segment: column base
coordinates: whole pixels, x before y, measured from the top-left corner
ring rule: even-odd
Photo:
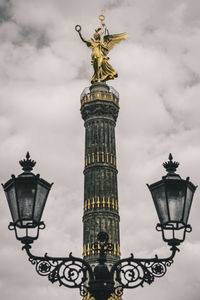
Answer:
[[[91,293],[88,293],[88,295],[83,297],[83,299],[81,300],[95,300],[95,298],[94,297],[89,294]],[[119,296],[113,295],[107,300],[122,300],[122,296]]]

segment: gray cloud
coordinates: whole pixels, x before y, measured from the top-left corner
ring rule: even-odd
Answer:
[[[106,2],[103,7],[104,8],[103,11],[114,9],[122,6],[125,5],[126,1],[124,0],[110,0]]]
[[[7,0],[2,0],[0,3],[0,23],[2,23],[10,20],[12,15],[11,12],[11,2],[9,0],[5,1]]]
[[[195,184],[199,183],[200,123],[199,118],[200,104],[199,100],[200,92],[199,78],[200,74],[199,54],[200,48],[198,11],[199,5],[197,1],[186,1],[182,0],[166,1],[153,0],[149,1],[79,1],[49,0],[40,1],[20,0],[20,1],[0,1],[0,135],[1,139],[0,152],[0,174],[1,182],[5,182],[12,173],[19,174],[20,170],[18,163],[29,149],[33,159],[37,161],[35,172],[54,184],[47,203],[43,218],[47,226],[33,246],[33,252],[39,255],[46,252],[50,255],[64,256],[71,251],[77,255],[81,255],[82,247],[83,165],[84,153],[84,128],[79,109],[80,94],[85,87],[90,85],[92,70],[90,62],[91,52],[80,40],[74,29],[75,24],[81,24],[84,36],[90,38],[98,24],[98,19],[101,9],[105,9],[106,23],[111,33],[128,32],[128,39],[114,48],[110,54],[110,63],[118,70],[119,78],[109,84],[114,86],[120,94],[120,112],[116,129],[118,164],[119,175],[118,179],[120,206],[122,255],[126,256],[133,252],[137,256],[165,256],[170,252],[154,228],[158,221],[150,194],[145,185],[158,180],[165,174],[161,163],[167,159],[169,152],[173,153],[176,160],[180,161],[179,174],[184,178],[190,175]],[[39,278],[15,239],[12,232],[8,232],[7,227],[10,217],[5,197],[2,190],[0,194],[1,256],[0,280],[1,296],[5,299],[49,299],[80,299],[79,292],[50,284],[46,278]],[[200,265],[199,248],[200,239],[198,191],[197,189],[190,218],[193,229],[169,270],[165,278],[156,280],[152,285],[126,292],[124,298],[150,299],[195,300],[199,299],[199,278],[198,274]]]

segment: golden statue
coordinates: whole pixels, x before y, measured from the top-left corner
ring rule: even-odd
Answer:
[[[102,12],[99,18],[101,22],[101,28],[96,29],[94,35],[94,40],[92,37],[91,40],[87,40],[82,36],[81,31],[81,27],[80,25],[76,25],[75,29],[79,34],[80,37],[83,42],[85,42],[88,47],[92,49],[91,62],[93,66],[94,70],[94,74],[92,78],[91,83],[98,82],[104,82],[104,81],[113,79],[118,76],[117,72],[114,69],[108,62],[109,58],[107,55],[109,52],[114,46],[127,38],[127,33],[125,33],[110,35],[108,31],[103,22],[105,18],[103,14]]]

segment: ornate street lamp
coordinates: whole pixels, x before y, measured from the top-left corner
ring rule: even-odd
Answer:
[[[163,240],[170,245],[178,245],[184,241],[186,232],[191,232],[192,228],[189,224],[187,224],[192,203],[193,197],[196,187],[189,180],[189,176],[184,180],[177,174],[175,172],[180,163],[171,161],[174,159],[170,153],[168,162],[163,163],[163,165],[167,172],[168,172],[166,176],[163,176],[161,180],[153,184],[148,186],[151,192],[153,199],[160,223],[158,224],[156,228],[158,231],[162,231]]]
[[[47,182],[39,178],[39,175],[34,175],[31,171],[35,164],[30,158],[29,153],[27,153],[26,159],[19,162],[25,171],[16,178],[13,174],[11,179],[3,185],[13,221],[9,226],[10,230],[14,229],[16,234],[16,238],[21,241],[24,245],[22,249],[26,250],[29,257],[29,261],[34,265],[38,274],[42,276],[47,276],[52,283],[57,282],[61,285],[71,288],[79,288],[81,295],[85,296],[89,293],[97,300],[106,300],[112,295],[121,296],[124,288],[134,288],[142,286],[146,283],[151,284],[155,278],[164,276],[169,266],[173,263],[173,258],[178,250],[177,246],[185,240],[186,232],[191,232],[191,226],[187,223],[194,193],[196,188],[188,179],[184,180],[175,172],[179,164],[173,161],[172,155],[169,156],[169,161],[163,164],[168,173],[161,180],[149,186],[158,215],[160,222],[157,226],[157,229],[162,231],[163,240],[171,246],[171,253],[169,257],[165,258],[159,258],[156,254],[154,258],[135,258],[132,253],[128,258],[120,259],[114,263],[110,269],[108,268],[106,255],[113,251],[113,244],[109,242],[109,235],[105,232],[100,232],[97,236],[97,242],[93,243],[91,251],[99,256],[98,263],[94,268],[85,260],[81,258],[75,257],[71,254],[67,257],[62,257],[36,256],[31,253],[31,243],[38,238],[39,230],[45,227],[41,219],[42,214],[51,185]],[[29,234],[29,229],[37,228],[37,234],[33,236]],[[20,237],[17,232],[17,229],[25,229],[25,235]],[[181,237],[176,234],[182,230],[184,232]],[[171,234],[168,237],[166,232]]]
[[[9,230],[15,230],[16,238],[23,243],[31,243],[38,238],[39,233],[39,229],[44,229],[45,227],[44,222],[41,221],[42,214],[45,206],[49,191],[50,191],[52,184],[50,184],[46,181],[40,178],[40,174],[34,175],[31,171],[37,162],[30,159],[29,151],[27,152],[26,159],[22,160],[19,162],[24,172],[17,177],[13,175],[11,176],[12,178],[6,182],[3,186],[6,196],[10,210],[13,221],[9,225]]]

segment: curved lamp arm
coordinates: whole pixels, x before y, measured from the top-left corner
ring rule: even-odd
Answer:
[[[111,274],[111,278],[115,278],[119,285],[115,288],[122,291],[125,288],[135,288],[139,286],[143,286],[144,282],[150,284],[154,281],[155,277],[160,277],[164,276],[166,272],[168,267],[173,263],[173,259],[177,251],[181,251],[175,246],[172,246],[171,251],[171,255],[166,258],[159,258],[156,254],[154,258],[144,259],[146,258],[134,258],[133,254],[129,257],[124,259],[118,260],[112,267],[110,272]]]
[[[58,281],[60,286],[63,285],[70,288],[80,288],[80,294],[83,296],[87,295],[88,291],[85,285],[86,281],[93,281],[94,277],[92,269],[88,263],[83,259],[72,256],[72,253],[69,254],[69,257],[51,257],[47,255],[47,253],[43,256],[37,256],[33,255],[30,250],[31,248],[30,244],[25,244],[21,250],[26,250],[26,252],[29,257],[29,261],[34,265],[36,270],[39,275],[44,276],[48,276],[48,279],[53,283]]]
[[[26,243],[23,247],[29,257],[29,261],[34,265],[38,274],[42,276],[48,276],[48,279],[53,283],[58,282],[60,286],[63,285],[70,288],[79,288],[81,296],[86,296],[89,292],[97,300],[101,299],[106,300],[113,294],[120,297],[123,293],[123,289],[128,288],[134,288],[141,286],[145,283],[151,284],[155,278],[164,276],[169,266],[173,263],[173,259],[177,251],[180,251],[174,243],[171,248],[171,255],[166,258],[159,258],[156,254],[154,258],[134,258],[132,253],[130,257],[119,260],[115,263],[109,271],[106,265],[106,254],[112,246],[112,244],[108,243],[108,237],[107,233],[102,232],[98,234],[98,239],[100,243],[100,248],[99,263],[93,270],[87,261],[81,258],[75,257],[70,253],[68,257],[51,257],[46,254],[43,256],[36,256],[31,253],[31,244]],[[93,248],[97,251],[97,244],[94,242]]]

